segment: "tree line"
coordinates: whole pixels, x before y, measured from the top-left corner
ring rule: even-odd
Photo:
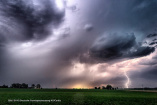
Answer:
[[[37,89],[41,89],[42,88],[40,84],[34,85],[36,84],[32,84],[31,87],[27,86],[29,85],[25,83],[19,84],[21,83],[13,83],[13,85],[12,83],[10,87],[9,86],[4,84],[5,85],[0,86],[0,88],[30,88]]]
[[[106,86],[99,87],[101,86],[97,87],[94,87],[94,89],[102,89],[113,90],[117,90],[118,88],[119,87],[114,88],[114,87],[111,86],[113,85],[108,85],[105,87]]]

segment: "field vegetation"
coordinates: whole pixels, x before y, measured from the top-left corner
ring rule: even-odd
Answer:
[[[157,105],[157,93],[155,92],[136,91],[122,90],[105,90],[99,89],[101,90],[95,89],[21,89],[7,88],[3,88],[5,89],[0,89],[0,105],[8,105],[6,104],[15,105],[53,105],[51,104],[58,105],[69,105],[73,104],[78,105],[84,104],[85,105]]]

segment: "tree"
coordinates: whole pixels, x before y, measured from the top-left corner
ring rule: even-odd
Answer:
[[[38,83],[36,86],[37,89],[40,89],[41,87],[40,83],[39,85]]]
[[[28,88],[28,84],[22,83],[21,88]]]
[[[106,89],[105,86],[102,86],[102,89]]]
[[[11,88],[21,88],[21,84],[17,83],[13,83],[11,86]]]
[[[106,88],[106,89],[111,90],[112,88],[112,86],[111,85],[107,85]]]
[[[3,86],[0,86],[0,88],[8,88],[8,86],[4,84]]]
[[[32,83],[31,88],[35,88],[35,84],[33,84]]]

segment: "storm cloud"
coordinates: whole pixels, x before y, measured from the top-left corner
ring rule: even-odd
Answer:
[[[154,58],[156,57],[156,30],[157,22],[156,17],[157,1],[155,0],[150,1],[146,0],[117,0],[91,0],[82,1],[78,0],[73,1],[67,0],[45,0],[47,1],[39,0],[0,0],[0,74],[1,84],[10,84],[14,82],[25,82],[30,84],[35,83],[40,83],[44,87],[66,87],[70,88],[77,87],[91,87],[110,84],[114,86],[125,87],[127,79],[125,73],[127,73],[135,87],[139,85],[133,81],[136,81],[132,79],[138,71],[144,72],[137,76],[143,81],[149,79],[145,75],[146,73],[152,75],[152,80],[155,79],[151,73],[155,73],[155,69],[150,67],[149,66],[156,65]],[[143,58],[148,58],[150,62],[143,61]],[[143,69],[144,66],[148,66],[148,70]]]
[[[46,37],[51,33],[49,26],[53,21],[54,26],[61,22],[63,17],[64,17],[64,10],[62,11],[57,11],[57,8],[54,1],[47,0],[46,2],[34,0],[28,1],[27,2],[24,0],[1,0],[0,2],[1,8],[0,12],[1,16],[1,36],[5,38],[2,40],[7,40],[8,36],[10,40],[24,40],[22,41],[28,40],[37,39],[42,39]]]
[[[144,47],[137,44],[136,39],[134,34],[122,35],[124,34],[120,35],[119,35],[115,33],[116,34],[110,34],[102,37],[97,40],[91,49],[91,56],[97,57],[101,58],[105,60],[111,60],[121,58],[134,58],[139,57],[146,56],[155,51],[155,48],[153,47]]]

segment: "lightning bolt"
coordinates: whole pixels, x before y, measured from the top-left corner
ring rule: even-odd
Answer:
[[[126,88],[129,88],[130,83],[130,79],[125,70],[124,69],[124,74],[127,79],[127,82],[125,84]]]

